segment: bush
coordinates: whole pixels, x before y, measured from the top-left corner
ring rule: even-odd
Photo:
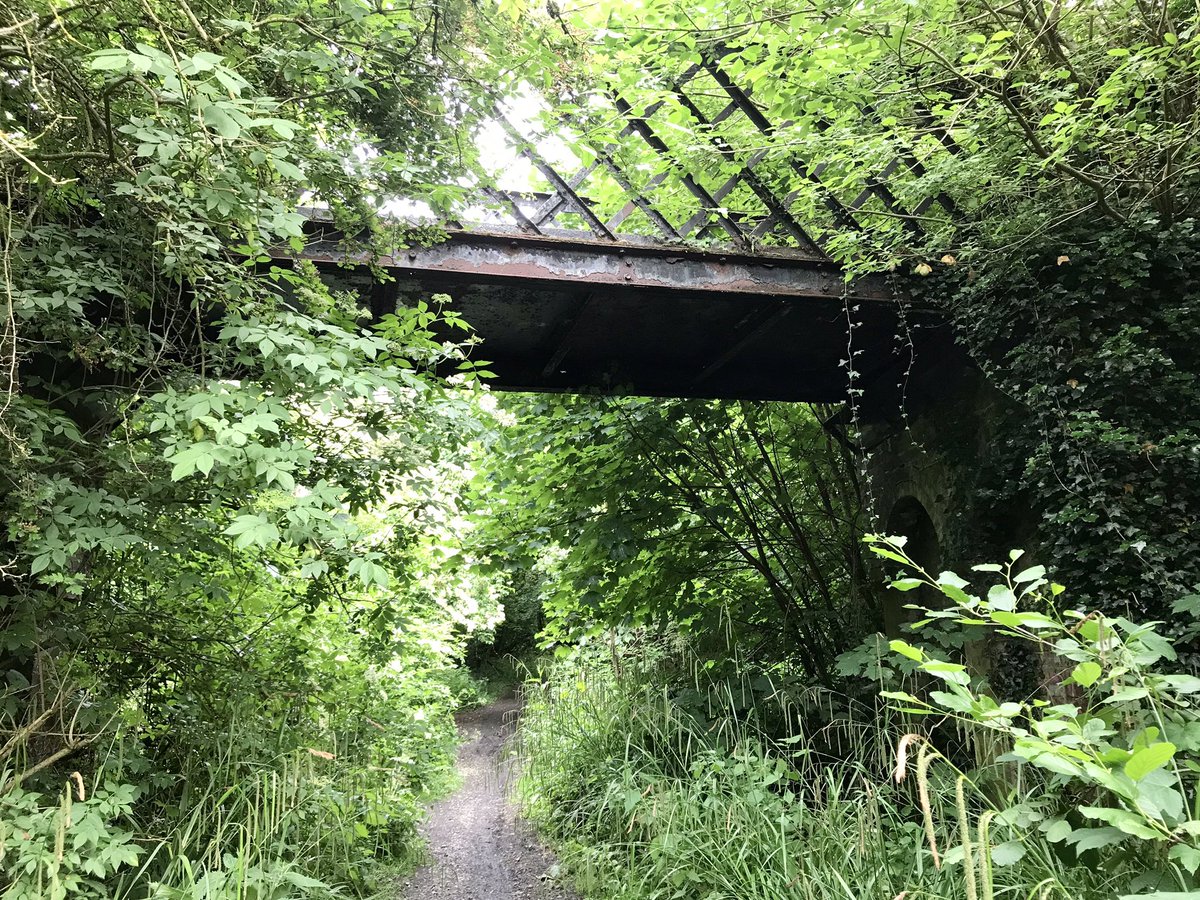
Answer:
[[[422,845],[416,829],[426,800],[449,786],[456,738],[452,714],[460,701],[451,656],[425,646],[430,625],[415,621],[386,655],[353,651],[361,637],[351,616],[300,611],[278,616],[246,649],[240,669],[175,679],[156,686],[151,704],[144,693],[128,693],[121,704],[97,700],[83,687],[98,671],[82,663],[54,668],[60,684],[42,683],[56,699],[32,725],[21,726],[9,714],[3,725],[13,738],[0,745],[0,899],[13,900],[80,898],[255,900],[369,893],[376,873],[417,862]],[[289,639],[288,669],[280,671],[275,646]],[[0,698],[0,708],[19,715],[23,705]],[[68,750],[57,763],[48,750],[66,741]],[[9,689],[28,697],[29,686]]]
[[[994,765],[1017,765],[1021,779],[1037,790],[1021,809],[1006,807],[998,811],[1054,846],[1057,856],[1080,865],[1091,864],[1118,885],[1136,871],[1123,889],[1130,892],[1158,885],[1195,890],[1200,862],[1200,819],[1196,815],[1200,766],[1200,677],[1176,671],[1177,653],[1153,622],[1141,624],[1097,612],[1063,609],[1064,587],[1049,580],[1043,565],[1018,565],[1023,553],[1014,550],[1006,564],[977,565],[974,570],[995,579],[986,592],[970,593],[968,581],[948,571],[934,577],[904,555],[902,538],[868,537],[878,555],[904,565],[913,575],[893,581],[894,590],[933,587],[948,600],[944,608],[926,610],[923,625],[946,621],[984,642],[1015,641],[1034,647],[1042,679],[1040,694],[1027,700],[998,700],[987,693],[987,682],[963,665],[901,640],[891,641],[891,649],[914,665],[937,689],[883,692],[906,713],[952,718],[987,746],[1000,750]],[[1184,637],[1192,637],[1200,596],[1177,600],[1173,612],[1186,623]],[[982,873],[987,867],[986,845],[977,864]],[[1010,852],[1025,854],[1024,838]],[[941,755],[922,748],[923,759]],[[1096,862],[1091,851],[1104,851]]]
[[[583,888],[605,897],[764,900],[911,896],[980,900],[1009,896],[1098,900],[1121,897],[1198,898],[1200,823],[1194,816],[1200,767],[1199,677],[1172,670],[1176,651],[1154,627],[1096,613],[1057,612],[1065,592],[1038,566],[1018,566],[1018,552],[1005,564],[976,567],[997,582],[980,597],[953,573],[922,573],[903,553],[903,540],[873,538],[875,552],[915,570],[893,586],[902,591],[929,584],[949,600],[913,627],[932,640],[874,641],[879,651],[847,654],[842,668],[868,668],[885,704],[871,709],[832,693],[813,704],[779,681],[748,703],[662,640],[625,643],[625,653],[580,648],[552,668],[544,682],[529,684],[520,735],[521,799],[532,818],[563,847],[565,862]],[[1037,649],[1046,680],[1042,696],[1012,701],[989,695],[986,679],[944,650],[984,641],[1021,641]],[[1200,598],[1189,596],[1175,605],[1181,617],[1200,608]],[[742,672],[752,683],[764,674]]]

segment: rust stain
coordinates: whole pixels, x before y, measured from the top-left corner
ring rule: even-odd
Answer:
[[[826,261],[775,254],[761,258],[695,249],[617,244],[539,236],[535,238],[458,232],[445,242],[427,247],[414,247],[373,258],[377,265],[414,274],[429,273],[548,283],[577,282],[698,293],[744,294],[805,298],[841,298],[845,290],[840,270]],[[322,240],[303,251],[301,257],[327,263],[368,262],[372,257],[364,252],[343,253],[332,241]],[[851,285],[847,295],[857,300],[889,301],[892,296],[883,279],[865,278]],[[280,258],[291,258],[291,253],[281,253]]]

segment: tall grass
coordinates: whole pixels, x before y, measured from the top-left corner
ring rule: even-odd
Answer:
[[[18,783],[11,767],[0,766],[0,896],[5,900],[274,900],[367,895],[392,872],[407,870],[418,861],[423,848],[416,829],[426,800],[445,789],[451,780],[454,741],[451,688],[439,686],[424,672],[427,682],[415,696],[392,695],[392,709],[370,710],[372,716],[352,715],[338,728],[315,725],[312,719],[272,718],[255,706],[208,734],[173,735],[153,746],[177,763],[169,769],[151,754],[142,734],[116,729],[103,747],[71,760],[82,772],[52,766]],[[25,755],[18,744],[12,750],[17,761]]]
[[[147,852],[137,869],[124,872],[112,889],[114,900],[148,897],[193,898],[261,898],[324,895],[336,886],[366,888],[370,868],[382,859],[403,868],[416,861],[420,846],[414,828],[420,814],[418,801],[396,771],[372,772],[296,750],[247,771],[231,760],[186,775],[179,799],[140,826]]]
[[[896,747],[911,724],[824,696],[825,715],[813,716],[811,698],[794,697],[762,685],[762,672],[713,682],[675,655],[649,652],[634,660],[579,653],[526,686],[519,744],[520,796],[529,816],[559,845],[566,865],[582,889],[597,897],[729,900],[846,900],[932,897],[979,900],[1009,897],[1112,898],[1106,882],[1086,865],[1065,865],[1037,828],[1040,818],[1038,797],[1017,786],[996,798],[996,781],[981,789],[988,773],[975,770],[967,780],[945,758],[923,751],[914,740],[904,779],[896,782]],[[935,860],[927,834],[927,823],[941,852]]]

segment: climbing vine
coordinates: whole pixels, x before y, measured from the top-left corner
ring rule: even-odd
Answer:
[[[1200,299],[1195,288],[1200,240],[1191,221],[1163,229],[1152,226],[1069,230],[1048,253],[1002,267],[945,271],[923,282],[918,296],[945,309],[958,325],[958,333],[994,383],[1009,396],[1001,445],[993,449],[993,476],[976,487],[997,507],[1032,504],[1040,545],[1096,607],[1115,613],[1132,611],[1143,617],[1166,618],[1170,602],[1200,581],[1195,552],[1200,504],[1200,343]]]

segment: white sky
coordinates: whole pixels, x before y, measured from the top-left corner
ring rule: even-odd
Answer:
[[[479,154],[480,167],[498,190],[519,192],[532,190],[542,180],[534,165],[519,153],[519,149],[499,122],[491,119],[475,132],[474,138]],[[580,167],[580,162],[561,135],[543,134],[543,125],[539,115],[547,109],[544,99],[527,83],[522,83],[518,93],[503,103],[503,112],[509,123],[522,135],[529,139],[539,155],[567,178]],[[382,213],[408,219],[432,219],[432,211],[426,203],[404,199],[396,199],[384,203]],[[500,221],[510,222],[509,215],[481,207],[469,207],[463,211],[464,218],[474,222]],[[469,187],[471,179],[463,179],[460,183]],[[522,204],[529,212],[533,204]]]

